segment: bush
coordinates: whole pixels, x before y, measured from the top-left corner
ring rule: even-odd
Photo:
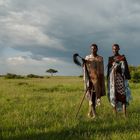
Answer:
[[[10,73],[7,73],[4,77],[7,79],[23,79],[24,77],[23,76]]]
[[[37,75],[31,74],[27,75],[28,78],[43,78],[45,77]]]
[[[83,75],[79,75],[79,78],[83,78]]]
[[[132,72],[131,75],[131,79],[132,77],[131,81],[135,83],[136,83],[140,82],[140,72]]]
[[[136,83],[140,82],[140,66],[129,66],[129,68],[131,76],[131,81],[135,83]]]

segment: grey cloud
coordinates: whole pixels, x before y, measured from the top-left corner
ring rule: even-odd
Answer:
[[[16,0],[9,0],[7,5],[4,8],[0,9],[0,20],[1,31],[0,36],[1,40],[0,42],[1,46],[13,47],[15,49],[26,52],[29,51],[33,54],[30,57],[33,59],[40,60],[44,57],[58,58],[72,64],[72,57],[73,53],[80,53],[84,57],[88,53],[90,53],[89,45],[94,42],[99,45],[99,53],[104,56],[106,64],[107,62],[107,56],[112,55],[111,46],[114,43],[118,43],[122,47],[121,52],[126,54],[130,63],[139,64],[138,58],[140,49],[139,46],[140,27],[139,29],[140,19],[140,2],[137,0],[117,0],[119,1],[111,0],[107,0],[104,2],[101,0],[92,1],[92,0],[87,1],[83,0],[72,1],[63,0],[57,1],[59,0],[26,0],[22,1]],[[10,34],[14,32],[8,32],[7,26],[3,25],[4,21],[1,20],[2,19],[10,18],[12,13],[16,13],[20,16],[18,23],[24,24],[32,26],[36,28],[45,36],[49,37],[49,39],[55,40],[55,43],[46,43],[42,44],[36,42],[36,38],[33,40],[28,41],[23,39],[22,36],[18,44],[13,39]],[[58,45],[63,47],[66,49],[57,49]],[[135,61],[132,57],[136,56],[137,60]],[[20,45],[20,41],[22,42]],[[12,35],[15,36],[15,34]]]

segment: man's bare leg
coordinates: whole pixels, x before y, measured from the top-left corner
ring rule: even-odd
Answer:
[[[117,115],[117,109],[116,104],[114,108],[113,106],[113,111],[116,117]]]
[[[96,115],[96,93],[94,91],[92,94],[93,98],[92,96],[92,112],[94,119]]]
[[[95,118],[96,114],[96,95],[94,91],[91,96],[92,101],[89,101],[89,111],[88,116],[94,118]]]
[[[89,106],[88,117],[92,117],[93,113],[92,115],[92,101],[89,101]]]
[[[126,104],[124,102],[122,106],[123,108],[124,117],[126,117]]]
[[[92,117],[95,118],[96,116],[96,112],[95,105],[92,105],[92,115],[93,113]]]

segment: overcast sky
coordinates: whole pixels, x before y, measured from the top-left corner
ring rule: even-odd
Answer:
[[[0,0],[0,74],[12,73],[19,74],[27,74],[34,73],[32,74],[46,75],[45,71],[50,68],[57,69],[58,71],[57,75],[81,75],[82,71],[80,67],[77,66],[73,63],[72,56],[74,53],[78,53],[84,57],[90,53],[90,45],[95,42],[98,45],[99,49],[98,53],[104,57],[104,64],[106,68],[108,57],[112,55],[111,47],[113,43],[118,43],[121,48],[120,53],[125,55],[127,59],[129,64],[134,65],[139,65],[140,54],[140,0]]]

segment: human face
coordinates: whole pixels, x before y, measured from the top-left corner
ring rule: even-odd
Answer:
[[[97,54],[98,48],[95,46],[91,46],[91,50],[92,54]]]
[[[112,51],[114,55],[118,55],[119,53],[119,47],[115,46],[112,46]]]

